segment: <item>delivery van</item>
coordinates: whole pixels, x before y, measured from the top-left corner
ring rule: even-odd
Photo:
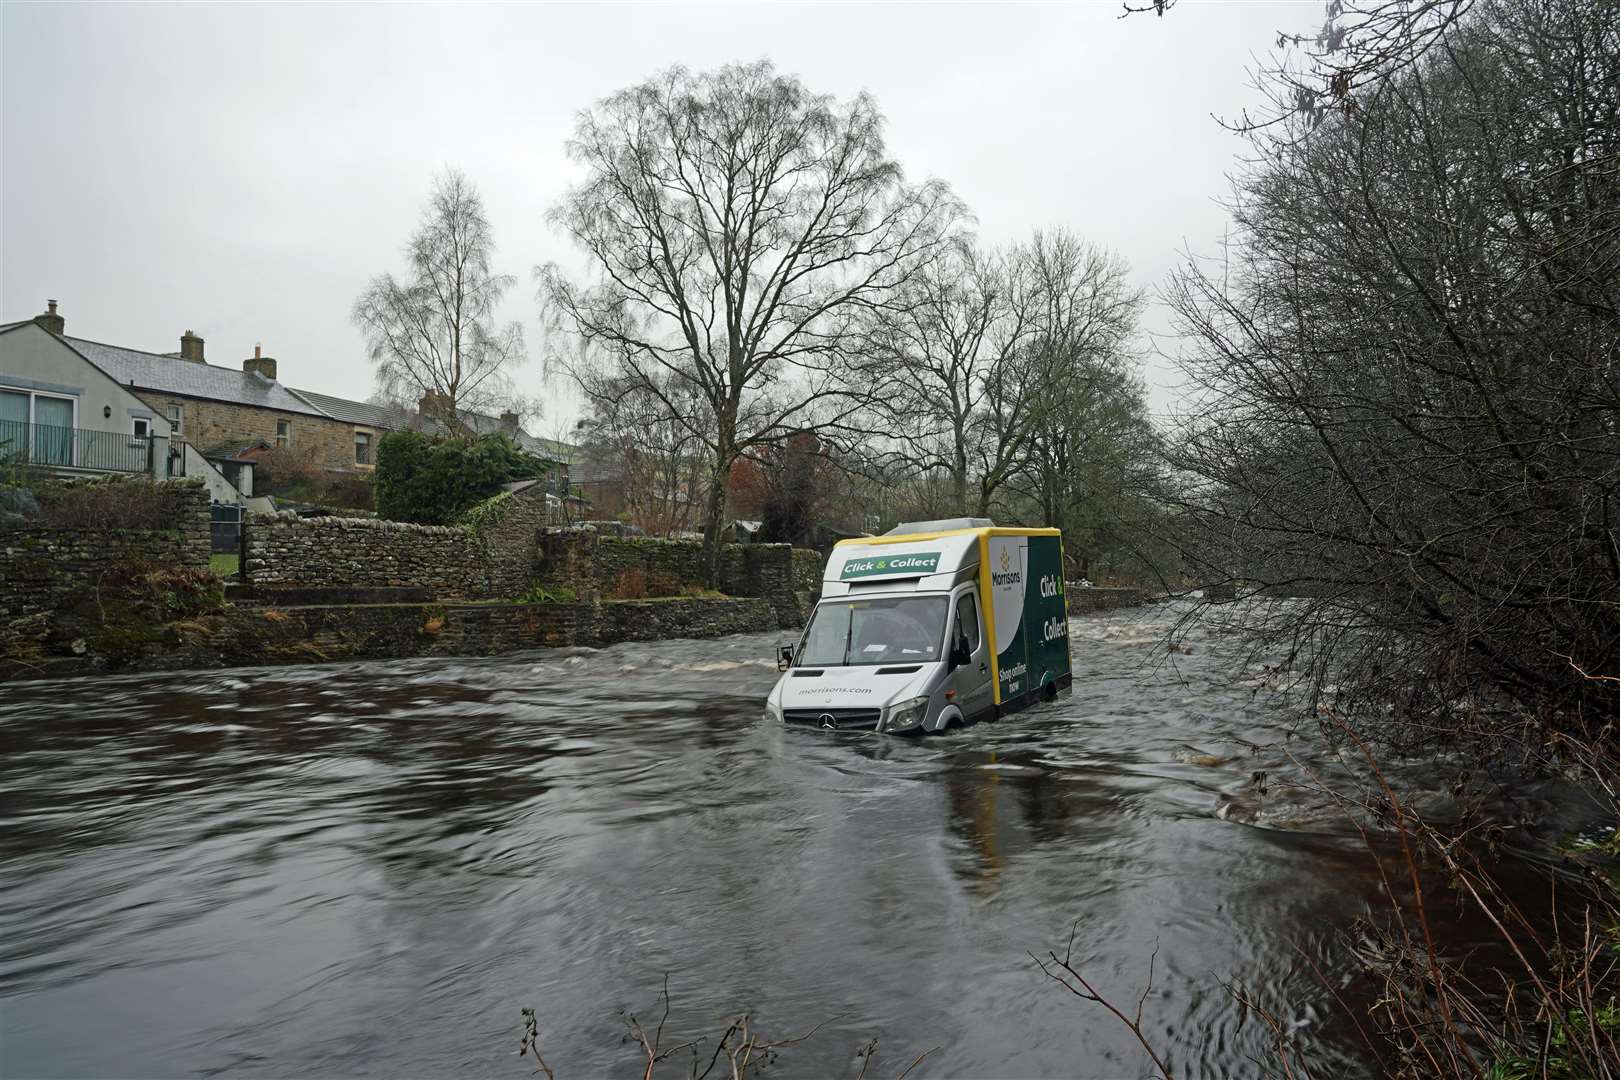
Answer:
[[[1064,592],[1061,533],[1055,529],[999,528],[986,519],[967,518],[902,524],[884,535],[840,541],[824,569],[821,597],[797,645],[782,647],[779,665],[785,671],[767,699],[767,712],[778,721],[889,732],[931,732],[995,717],[1069,690],[1072,683]]]

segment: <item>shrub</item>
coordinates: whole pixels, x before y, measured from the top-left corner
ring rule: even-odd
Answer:
[[[27,523],[56,528],[94,530],[167,529],[174,528],[183,503],[181,489],[175,485],[158,483],[149,478],[120,478],[74,483],[54,481],[37,482],[32,490],[39,514]]]
[[[276,496],[288,500],[348,509],[370,509],[373,504],[372,479],[366,472],[340,473],[327,471],[313,447],[287,447],[276,448],[260,455],[254,462],[254,487],[256,494]]]
[[[576,591],[572,587],[559,585],[545,586],[536,584],[521,598],[521,602],[534,604],[555,603],[574,603],[577,597]]]
[[[504,482],[542,475],[547,467],[546,463],[519,450],[506,436],[497,434],[470,441],[445,440],[410,431],[385,434],[378,443],[374,485],[376,510],[383,519],[428,524],[447,524],[456,520],[467,509],[496,492]]]
[[[222,583],[210,570],[160,565],[132,564],[102,584],[121,590],[134,613],[158,623],[190,618],[218,609],[223,603]]]

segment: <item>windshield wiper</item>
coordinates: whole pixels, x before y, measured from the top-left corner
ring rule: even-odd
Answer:
[[[852,640],[853,618],[853,607],[846,611],[847,613],[845,650],[843,656],[843,666],[849,666],[849,654]]]

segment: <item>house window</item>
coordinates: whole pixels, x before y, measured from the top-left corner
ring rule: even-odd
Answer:
[[[285,419],[278,419],[276,422],[276,431],[275,442],[278,447],[284,447],[288,445],[290,441],[290,421]]]
[[[167,405],[167,418],[171,428],[172,437],[179,439],[182,433],[183,410],[181,404],[171,403]]]
[[[141,417],[135,417],[132,421],[132,429],[133,435],[137,438],[147,438],[150,434],[150,422],[147,418]]]
[[[355,464],[366,465],[371,463],[371,437],[369,433],[361,432],[356,432],[354,437],[355,445]]]

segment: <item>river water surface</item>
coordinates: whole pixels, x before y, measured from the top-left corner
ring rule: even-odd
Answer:
[[[912,1076],[1143,1076],[1147,1060],[1114,1018],[1046,981],[1029,956],[1072,941],[1076,966],[1123,1005],[1135,1001],[1158,949],[1143,1027],[1184,1076],[1254,1076],[1269,1037],[1232,1007],[1221,980],[1240,979],[1316,1047],[1327,1076],[1373,1075],[1334,998],[1356,995],[1341,931],[1378,900],[1378,875],[1360,837],[1330,800],[1302,786],[1302,765],[1332,775],[1340,759],[1308,739],[1286,740],[1287,712],[1255,691],[1260,679],[1231,644],[1194,632],[1190,654],[1154,655],[1154,645],[1179,610],[1163,607],[1073,619],[1074,694],[999,722],[919,740],[779,727],[762,716],[777,634],[536,653],[481,660],[422,660],[12,684],[0,690],[0,1075],[18,1076],[530,1075],[517,1050],[522,1006],[536,1009],[547,1059],[560,1078],[640,1074],[618,1010],[650,1017],[667,972],[674,1042],[714,1032],[742,1009],[769,1035],[818,1034],[784,1052],[773,1076],[854,1076],[860,1044],[880,1039],[869,1077],[892,1077],[920,1052],[937,1047]]]

